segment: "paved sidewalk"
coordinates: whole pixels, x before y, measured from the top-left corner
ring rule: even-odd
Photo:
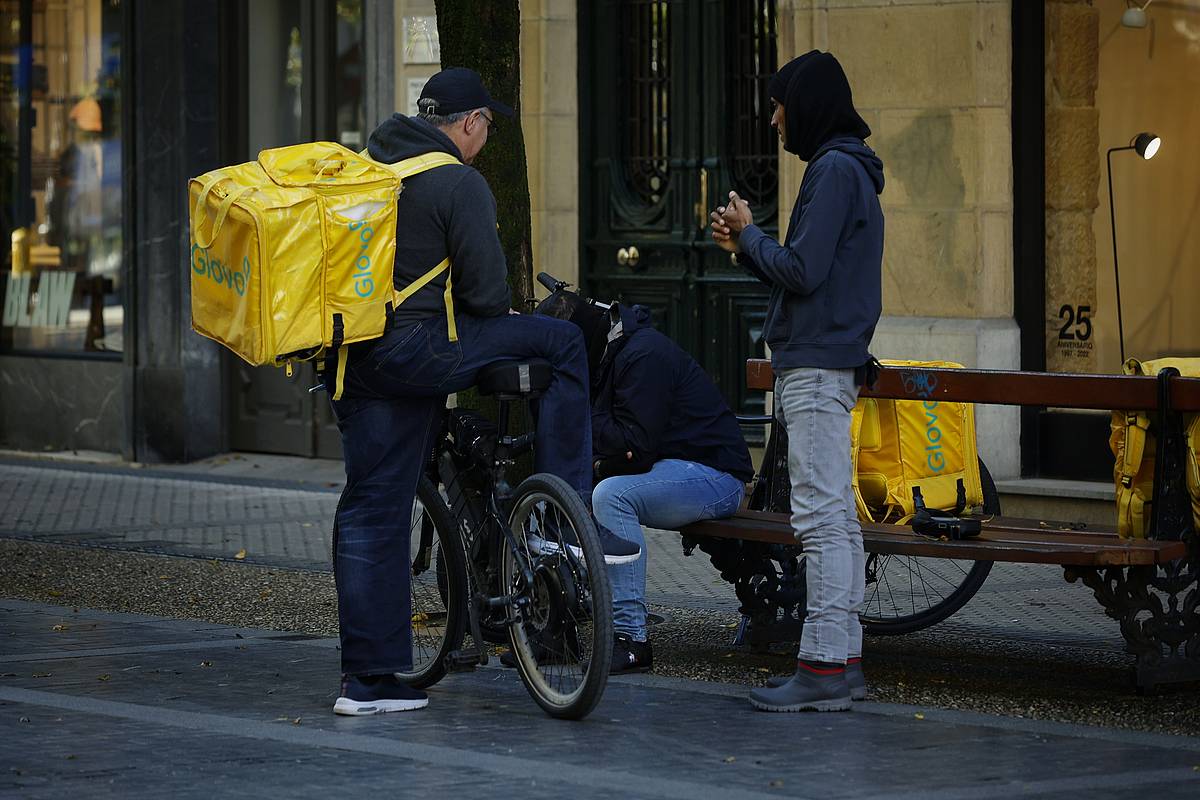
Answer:
[[[0,456],[0,537],[232,560],[244,552],[241,562],[329,572],[330,523],[344,477],[339,461],[247,454],[226,455],[193,464],[135,468],[117,462],[106,464]],[[935,629],[974,638],[998,638],[1120,652],[1124,644],[1118,629],[1084,586],[1066,584],[1058,567],[997,564],[980,592],[959,613]],[[738,604],[731,585],[722,580],[701,551],[686,558],[674,532],[648,531],[647,598],[652,607],[736,612]]]
[[[541,714],[513,672],[490,669],[450,676],[432,690],[428,710],[352,720],[331,715],[337,666],[336,641],[297,635],[0,600],[0,796],[28,798],[89,797],[326,797],[357,789],[436,797],[469,791],[488,797],[659,797],[970,798],[1057,797],[1086,791],[1088,797],[1196,797],[1200,792],[1200,740],[867,702],[844,714],[769,715],[751,711],[741,687],[648,677],[612,680],[597,710],[583,723],[555,721]]]

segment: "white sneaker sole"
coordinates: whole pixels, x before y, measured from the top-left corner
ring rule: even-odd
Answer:
[[[334,704],[334,714],[354,716],[370,715],[393,712],[401,712],[421,709],[428,705],[428,699],[407,700],[389,699],[373,701],[356,701],[340,696]]]
[[[560,549],[557,543],[545,540],[535,534],[531,534],[526,537],[531,552],[537,555],[555,555],[559,553]],[[617,565],[635,562],[641,557],[641,549],[637,553],[630,555],[613,555],[605,554],[605,563],[611,565]],[[584,555],[582,549],[573,545],[567,545],[571,552],[577,559],[584,560]]]

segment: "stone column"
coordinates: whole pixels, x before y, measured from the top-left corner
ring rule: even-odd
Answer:
[[[134,104],[134,163],[129,166],[135,200],[131,302],[126,311],[134,315],[134,355],[131,367],[133,456],[143,462],[191,461],[226,449],[222,428],[223,398],[219,346],[191,331],[187,180],[219,166],[220,118],[220,58],[233,55],[219,46],[218,6],[205,3],[138,3],[133,6],[133,33],[136,46],[133,83],[125,97]]]
[[[1095,103],[1099,72],[1098,10],[1083,0],[1050,0],[1046,5],[1045,211],[1046,215],[1045,312],[1046,365],[1048,371],[1096,372],[1097,362],[1091,319],[1096,310],[1096,243],[1092,223],[1098,203],[1097,192],[1100,176],[1099,137],[1099,112]]]

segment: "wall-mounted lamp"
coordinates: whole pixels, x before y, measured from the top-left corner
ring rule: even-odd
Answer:
[[[1108,184],[1113,251],[1114,275],[1121,361],[1124,365],[1125,359],[1122,312],[1120,289],[1115,221],[1115,211],[1113,203],[1113,191],[1111,155],[1115,152],[1133,150],[1146,161],[1153,158],[1160,148],[1161,140],[1157,135],[1147,132],[1140,132],[1129,145],[1111,148],[1107,152]]]
[[[1147,24],[1147,17],[1145,10],[1153,0],[1148,0],[1142,5],[1131,5],[1122,13],[1121,24],[1126,27],[1133,28],[1144,28]]]

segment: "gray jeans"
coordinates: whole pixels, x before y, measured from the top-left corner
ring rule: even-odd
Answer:
[[[862,632],[859,615],[864,599],[865,561],[862,536],[851,487],[850,440],[851,413],[858,396],[853,369],[799,368],[779,371],[776,383],[776,416],[782,420],[788,436],[788,463],[791,486],[791,521],[795,535],[802,546],[806,560],[807,610],[798,658],[840,663],[862,654]]]

